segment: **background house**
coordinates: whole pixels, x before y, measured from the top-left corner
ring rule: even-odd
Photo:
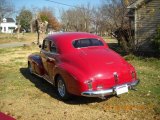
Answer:
[[[133,3],[129,6],[128,7],[130,11],[128,17],[130,18],[130,22],[135,31],[135,36],[136,44],[138,44],[140,50],[144,50],[145,51],[153,49],[151,47],[152,41],[156,33],[156,31],[158,27],[160,24],[160,0],[137,0],[137,1]]]
[[[16,22],[11,18],[3,18],[1,22],[0,23],[0,32],[5,33],[13,33],[13,30],[17,28]]]

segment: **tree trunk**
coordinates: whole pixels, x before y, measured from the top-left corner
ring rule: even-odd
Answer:
[[[31,33],[33,33],[33,29],[32,22],[33,24],[32,20],[30,23],[30,27]]]

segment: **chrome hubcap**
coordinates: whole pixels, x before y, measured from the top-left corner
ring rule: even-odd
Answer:
[[[58,89],[58,93],[59,91],[60,96],[64,97],[65,93],[65,86],[64,82],[60,79],[59,81],[58,79],[58,87],[57,85]]]

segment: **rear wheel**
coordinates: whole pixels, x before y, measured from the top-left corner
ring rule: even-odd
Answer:
[[[57,79],[56,86],[57,93],[60,98],[60,99],[65,100],[69,99],[70,96],[66,88],[65,82],[64,82],[63,78],[59,76]]]

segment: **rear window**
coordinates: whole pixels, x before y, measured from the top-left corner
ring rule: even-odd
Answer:
[[[95,46],[103,46],[103,45],[102,41],[101,41],[97,39],[90,38],[88,39],[82,39],[73,41],[73,46],[76,48],[86,47]]]

